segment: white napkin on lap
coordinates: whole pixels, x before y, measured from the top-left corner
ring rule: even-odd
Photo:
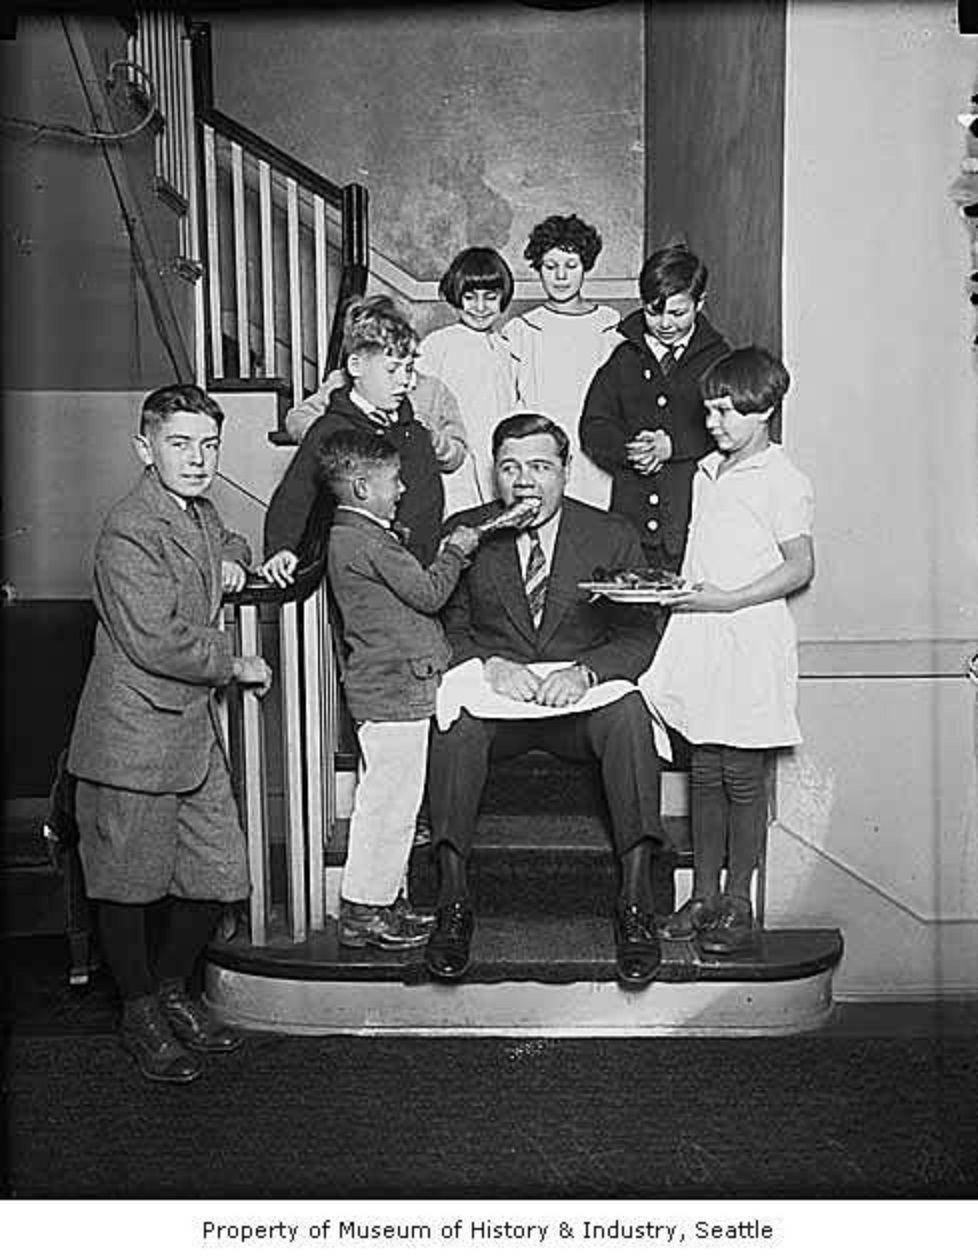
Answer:
[[[463,708],[475,717],[507,720],[544,719],[571,715],[598,709],[616,701],[630,692],[639,690],[635,684],[625,679],[612,679],[590,687],[576,703],[559,708],[512,699],[492,690],[485,678],[483,661],[473,658],[449,670],[441,680],[436,700],[436,722],[441,731],[447,730],[456,719]],[[672,760],[672,750],[668,735],[656,713],[650,709],[657,753],[667,761]],[[528,667],[542,678],[555,671],[569,667],[573,662],[531,662]]]

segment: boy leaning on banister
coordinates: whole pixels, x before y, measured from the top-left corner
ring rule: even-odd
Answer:
[[[244,539],[226,530],[206,494],[216,473],[224,415],[217,403],[195,385],[178,384],[156,390],[144,400],[135,446],[145,471],[132,491],[108,513],[95,549],[94,593],[97,621],[94,655],[81,696],[69,747],[68,770],[76,779],[75,806],[86,892],[95,905],[101,952],[122,997],[122,1041],[144,1075],[155,1082],[190,1083],[202,1073],[196,1052],[229,1052],[241,1043],[189,990],[188,983],[224,907],[248,896],[249,884],[245,839],[240,828],[214,696],[215,689],[234,682],[266,693],[272,671],[260,656],[235,656],[230,637],[217,624],[223,593],[242,589],[250,556]],[[162,902],[167,912],[157,950],[149,952],[147,911]]]

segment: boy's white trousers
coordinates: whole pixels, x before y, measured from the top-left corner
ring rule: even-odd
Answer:
[[[406,873],[425,782],[430,719],[419,720],[386,722],[365,721],[358,727],[361,761],[350,826],[347,857],[342,876],[341,897],[362,904],[389,906],[406,886]]]

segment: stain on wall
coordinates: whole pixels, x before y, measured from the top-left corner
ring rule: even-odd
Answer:
[[[215,12],[204,16],[212,25],[216,106],[335,182],[364,182],[371,197],[371,238],[376,247],[419,280],[437,280],[455,252],[473,243],[492,245],[504,253],[519,277],[531,274],[521,255],[531,227],[547,214],[576,212],[599,227],[606,243],[594,274],[609,277],[636,276],[642,260],[645,167],[643,6],[629,0],[582,10],[555,11],[517,3],[382,8],[378,11]]]

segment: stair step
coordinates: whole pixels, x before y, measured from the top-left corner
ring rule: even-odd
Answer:
[[[605,914],[614,901],[618,886],[618,869],[607,834],[590,819],[511,819],[503,820],[488,818],[481,820],[479,836],[468,863],[470,888],[476,909],[479,913],[508,912],[546,913],[556,915]],[[413,901],[424,906],[437,900],[438,877],[433,848],[427,846],[413,851],[408,881]],[[675,909],[673,866],[657,862],[653,868],[655,909],[664,915]]]
[[[236,940],[210,949],[206,993],[221,1015],[246,1027],[315,1034],[354,1032],[545,1035],[681,1035],[786,1033],[816,1027],[831,1010],[831,971],[841,956],[842,938],[833,929],[761,932],[750,956],[705,961],[689,945],[665,942],[660,980],[640,991],[623,991],[614,979],[612,928],[607,917],[500,915],[479,917],[473,942],[471,970],[461,985],[437,984],[426,976],[420,950],[400,955],[344,949],[337,942],[335,921],[300,945],[278,938],[259,950]]]

